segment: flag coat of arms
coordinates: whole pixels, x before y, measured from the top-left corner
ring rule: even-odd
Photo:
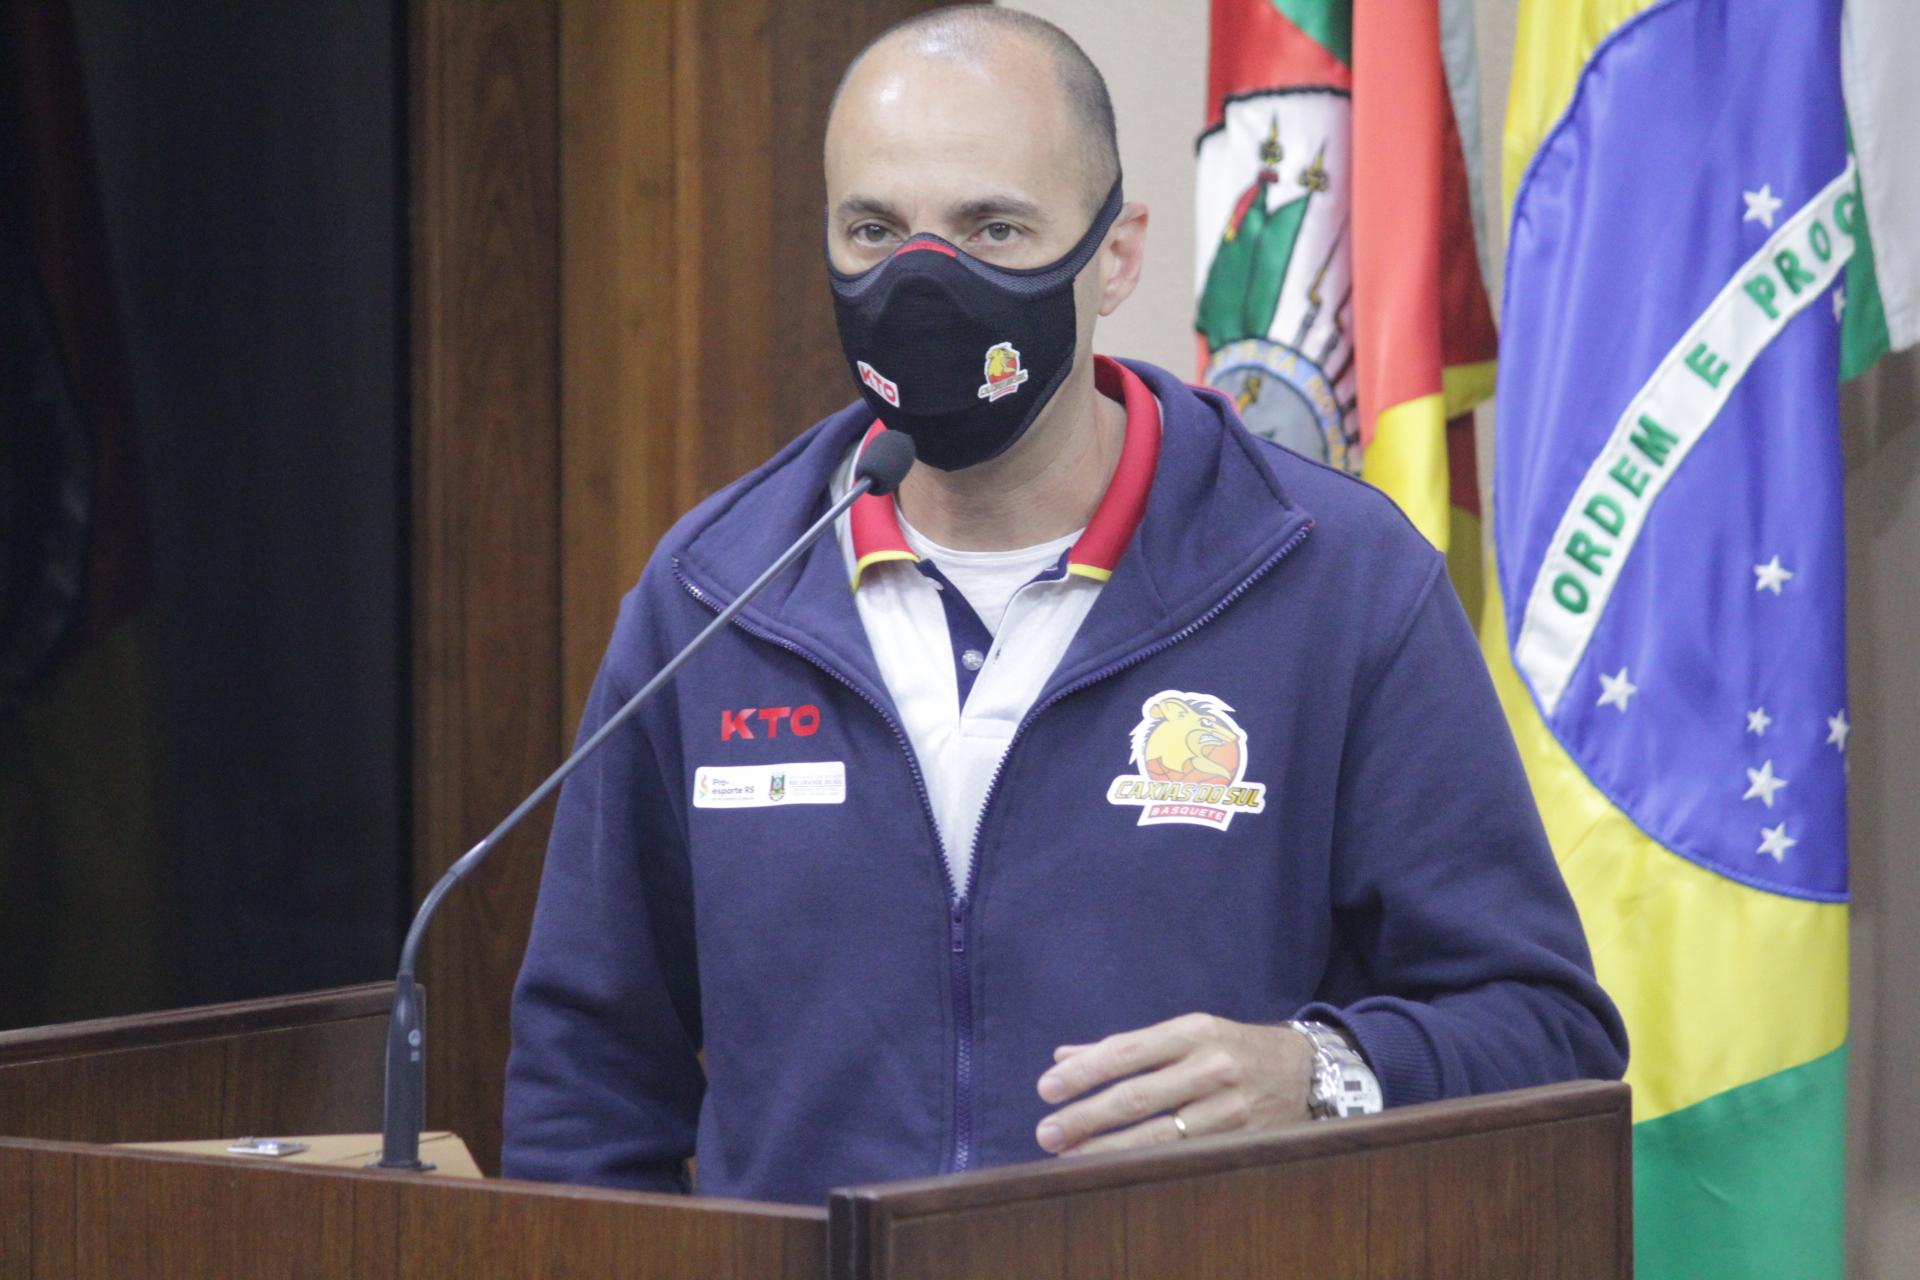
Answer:
[[[1486,650],[1557,852],[1589,933],[1599,977],[1626,1017],[1633,1048],[1636,1263],[1640,1276],[1838,1276],[1842,1269],[1847,978],[1846,698],[1838,383],[1844,350],[1887,328],[1878,311],[1868,225],[1841,96],[1840,0],[1530,0],[1522,8],[1506,149],[1511,212],[1500,364],[1493,525],[1496,566],[1484,629]]]
[[[1478,571],[1478,497],[1469,409],[1491,393],[1496,342],[1481,267],[1473,208],[1475,148],[1464,146],[1459,121],[1476,118],[1473,19],[1469,0],[1427,0],[1401,5],[1353,6],[1346,0],[1214,0],[1211,14],[1208,125],[1197,146],[1197,319],[1205,381],[1234,398],[1244,423],[1257,434],[1371,481],[1388,492],[1437,547],[1454,552],[1455,580],[1472,605]]]

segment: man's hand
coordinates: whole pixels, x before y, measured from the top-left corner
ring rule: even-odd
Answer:
[[[1073,1102],[1043,1119],[1035,1134],[1040,1147],[1054,1154],[1095,1153],[1176,1141],[1183,1135],[1171,1116],[1177,1113],[1190,1136],[1265,1130],[1307,1119],[1314,1050],[1306,1036],[1288,1027],[1250,1025],[1196,1012],[1140,1030],[1113,1035],[1091,1045],[1065,1045],[1055,1050],[1055,1063],[1037,1083],[1040,1097],[1052,1104]]]

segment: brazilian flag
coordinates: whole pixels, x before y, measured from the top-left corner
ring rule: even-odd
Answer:
[[[1851,729],[1846,701],[1839,377],[1886,328],[1878,309],[1866,213],[1842,100],[1841,0],[1525,0],[1505,139],[1510,225],[1498,384],[1492,579],[1483,641],[1562,867],[1584,917],[1600,978],[1627,1019],[1633,1050],[1636,1263],[1641,1277],[1822,1277],[1843,1273],[1848,921],[1846,771]]]

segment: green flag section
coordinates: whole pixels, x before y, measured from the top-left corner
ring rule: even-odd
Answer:
[[[1803,1280],[1841,1275],[1844,1223],[1844,1148],[1832,1139],[1844,1126],[1847,1052],[1845,1046],[1810,1062],[1711,1097],[1687,1108],[1634,1127],[1636,1274],[1644,1280],[1711,1280],[1755,1276],[1755,1258],[1765,1259],[1766,1274]]]
[[[1307,36],[1324,47],[1343,63],[1352,66],[1352,0],[1271,0],[1275,7]]]
[[[1913,122],[1920,117],[1920,79],[1913,72],[1914,52],[1920,48],[1920,7],[1911,0],[1845,0],[1842,66],[1846,109],[1861,173],[1862,197],[1876,240],[1878,275],[1872,280],[1886,349],[1898,350],[1920,342],[1920,155],[1913,142]],[[1862,346],[1855,356],[1870,364],[1869,347]],[[1859,297],[1850,279],[1849,297]],[[1865,364],[1848,364],[1855,373]]]
[[[1204,285],[1197,312],[1197,325],[1212,350],[1265,334],[1274,321],[1312,191],[1269,211],[1263,184],[1256,183],[1244,197],[1216,254]],[[1279,163],[1280,153],[1277,124],[1262,148],[1263,161],[1270,167]]]
[[[1857,220],[1853,241],[1853,254],[1846,266],[1843,289],[1836,301],[1841,321],[1841,378],[1850,379],[1864,372],[1891,349],[1889,329],[1879,285],[1878,266],[1871,236],[1871,213],[1863,209]]]
[[[1273,6],[1291,23],[1317,44],[1324,46],[1330,54],[1351,67],[1354,63],[1354,0],[1273,0]]]

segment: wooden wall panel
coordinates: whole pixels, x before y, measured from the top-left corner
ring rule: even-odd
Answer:
[[[677,252],[692,269],[679,272],[676,282],[686,361],[676,395],[677,428],[693,442],[682,478],[683,500],[711,492],[764,460],[774,431],[770,410],[774,341],[771,290],[777,260],[770,228],[781,215],[798,204],[796,194],[774,190],[772,157],[783,140],[772,113],[773,80],[786,55],[772,47],[772,18],[780,0],[731,0],[721,5],[682,8],[676,32]]]
[[[637,579],[659,537],[697,501],[761,463],[805,427],[855,398],[840,353],[824,271],[822,147],[827,107],[845,65],[867,41],[897,20],[936,6],[926,0],[727,0],[723,3],[623,3],[619,0],[562,0],[563,539],[564,736],[570,739],[623,595]]]
[[[554,0],[414,0],[411,12],[414,690],[415,694],[415,900],[461,852],[486,833],[554,764],[559,722],[559,278],[557,5]],[[458,1129],[485,1170],[498,1168],[500,1098],[508,1043],[507,997],[524,948],[546,822],[536,815],[448,900],[427,939],[420,969],[428,988],[427,1125]]]
[[[624,0],[566,0],[562,7],[562,190],[564,221],[562,267],[563,455],[562,538],[564,705],[556,737],[568,746],[612,626],[620,597],[637,578],[651,547],[686,500],[681,481],[682,459],[694,442],[676,428],[676,369],[684,354],[675,284],[682,271],[697,269],[676,251],[676,143],[673,93],[675,5]]]
[[[841,365],[822,266],[820,149],[828,100],[848,59],[886,24],[934,6],[925,0],[499,0],[412,0],[416,894],[562,758],[623,597],[672,520],[853,395]],[[496,1169],[510,989],[524,946],[550,813],[542,814],[451,900],[428,938],[430,1123],[460,1131],[484,1169]]]

